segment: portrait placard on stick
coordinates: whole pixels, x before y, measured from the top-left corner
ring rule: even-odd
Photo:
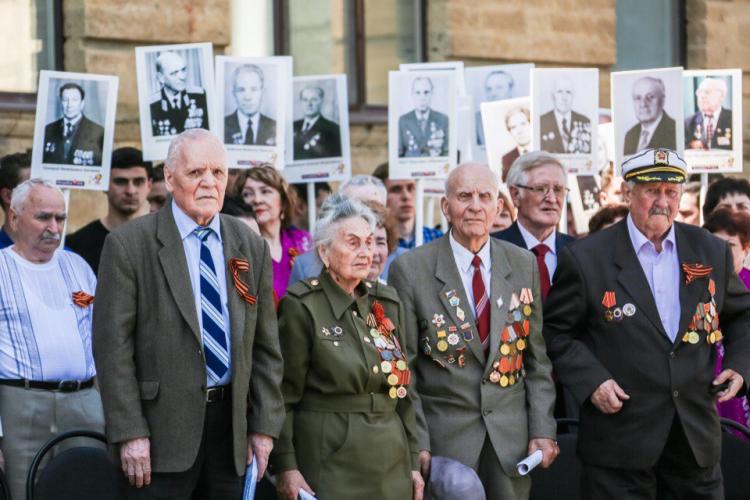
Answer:
[[[481,110],[484,134],[486,141],[486,148],[488,164],[493,171],[505,182],[509,170],[513,162],[522,154],[531,150],[532,124],[530,117],[530,97],[525,97],[482,103]]]
[[[115,120],[118,86],[118,78],[114,76],[52,71],[41,71],[39,79],[32,157],[31,176],[45,179],[60,187],[103,191],[108,189]]]

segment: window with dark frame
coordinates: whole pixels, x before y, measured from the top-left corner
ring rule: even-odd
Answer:
[[[279,0],[274,3],[274,32],[275,54],[294,56],[294,75],[347,73],[351,123],[387,123],[388,71],[398,69],[399,64],[425,61],[425,0]]]

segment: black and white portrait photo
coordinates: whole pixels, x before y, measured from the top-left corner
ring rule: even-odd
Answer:
[[[67,181],[75,182],[79,188],[87,184],[94,189],[106,188],[105,173],[108,169],[114,126],[118,79],[111,76],[43,71],[40,77],[35,133],[34,156],[41,170],[40,176],[53,180],[61,180],[63,186],[67,186]],[[67,170],[67,174],[48,176],[52,165],[78,166],[83,167],[77,174],[85,174],[71,178],[69,174],[76,171],[69,169],[54,169],[57,173]]]
[[[201,128],[215,131],[216,127],[211,128],[212,124],[213,98],[213,57],[211,44],[206,43],[141,47],[136,47],[136,60],[142,140],[144,148],[144,159],[159,160],[166,158],[166,148],[172,137],[188,129]]]
[[[301,76],[292,78],[292,91],[293,99],[292,116],[293,163],[287,165],[285,176],[289,182],[298,183],[324,179],[328,181],[344,180],[349,178],[351,170],[347,86],[346,74]]]
[[[742,170],[742,111],[741,70],[692,70],[683,72],[684,108],[684,128],[685,160],[693,172],[736,172]]]
[[[612,88],[612,104],[618,163],[644,149],[660,147],[676,150],[681,154],[684,147],[683,107],[682,98],[682,68],[667,68],[651,70],[616,72],[611,74]]]
[[[482,103],[481,110],[484,132],[487,139],[486,146],[488,165],[504,181],[513,162],[521,155],[531,150],[532,134],[533,130],[530,111],[530,97],[525,97]]]
[[[399,138],[398,157],[448,156],[449,138],[449,119],[447,115],[433,108],[433,101],[434,87],[433,78],[429,76],[418,76],[413,78],[409,89],[412,105],[412,109],[400,116],[398,122]]]
[[[253,58],[222,56],[216,56],[216,67],[217,107],[222,113],[217,119],[217,127],[226,146],[230,166],[237,168],[247,168],[263,163],[270,163],[283,169],[283,160],[286,116],[286,111],[291,99],[291,75],[283,61],[274,57],[264,58]]]

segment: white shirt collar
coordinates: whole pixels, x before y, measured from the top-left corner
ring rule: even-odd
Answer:
[[[303,127],[310,128],[317,122],[320,116],[320,113],[313,118],[304,118]]]
[[[451,230],[449,233],[449,240],[457,266],[462,273],[467,273],[472,270],[473,266],[472,262],[475,254],[456,241]],[[489,270],[491,267],[490,239],[489,238],[476,255],[480,257],[484,269]]]
[[[632,219],[632,215],[628,213],[627,220],[627,225],[630,239],[636,253],[637,255],[645,244],[652,247],[655,252],[655,247],[651,241],[636,227]],[[671,246],[670,250],[676,248],[676,242],[674,225],[673,223],[664,241],[663,249],[667,249]]]
[[[545,244],[549,248],[549,252],[556,255],[556,247],[555,243],[556,239],[556,231],[552,231],[552,232],[544,241],[540,241],[527,230],[522,224],[519,219],[516,221],[518,226],[527,248],[530,250],[540,244]]]
[[[81,120],[83,116],[81,112],[75,119],[71,120],[68,120],[70,119],[64,117],[64,123],[67,124],[71,124],[72,126],[76,126]]]
[[[558,123],[558,125],[561,129],[562,131],[562,122],[565,118],[567,126],[570,130],[572,124],[571,123],[571,111],[568,111],[568,112],[564,114],[560,113],[556,110],[555,109],[554,113]]]
[[[649,137],[650,137],[658,126],[661,121],[663,117],[663,110],[659,115],[657,119],[645,126],[642,122],[641,125],[641,134],[644,130],[649,132]]]
[[[173,197],[172,204],[172,212],[181,240],[184,240],[192,234],[193,232],[199,225],[184,212],[177,204]],[[220,218],[219,214],[216,214],[208,225],[214,232],[220,243],[221,241]]]

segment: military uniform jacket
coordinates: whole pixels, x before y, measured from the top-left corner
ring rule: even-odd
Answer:
[[[163,87],[160,92],[153,96],[150,103],[150,110],[153,136],[163,136],[176,135],[188,129],[199,128],[209,129],[209,116],[205,91],[201,88],[189,88],[179,93],[180,106],[176,108],[167,95]]]
[[[417,118],[416,111],[412,111],[399,117],[399,157],[447,156],[449,144],[449,119],[447,115],[430,109],[426,124],[425,131],[423,131]]]
[[[578,452],[584,462],[607,467],[640,469],[655,465],[665,445],[676,412],[700,467],[710,467],[719,461],[721,441],[719,420],[714,399],[708,391],[713,378],[716,361],[716,346],[708,342],[706,332],[699,328],[695,344],[683,339],[698,308],[710,304],[709,278],[714,281],[715,303],[725,347],[724,368],[734,369],[747,380],[750,375],[750,295],[734,272],[730,252],[725,243],[701,228],[674,222],[678,256],[681,264],[712,266],[710,276],[697,278],[687,285],[685,272],[681,270],[679,289],[668,293],[679,293],[681,314],[676,340],[672,343],[663,328],[654,299],[628,233],[627,219],[611,227],[568,246],[560,251],[554,283],[545,304],[544,333],[557,376],[581,404]],[[618,413],[607,415],[596,409],[589,399],[599,385],[612,377],[630,396]],[[605,292],[613,292],[616,303],[610,309],[603,304]],[[607,308],[621,319],[607,320]]]
[[[505,474],[517,477],[516,463],[527,456],[528,441],[532,438],[556,438],[556,425],[553,416],[555,395],[550,364],[541,333],[542,314],[539,276],[534,255],[511,244],[491,237],[488,242],[491,247],[491,286],[487,283],[491,310],[489,357],[485,357],[475,324],[474,307],[467,299],[450,245],[449,236],[445,236],[400,256],[391,266],[388,282],[397,289],[405,310],[407,342],[413,377],[419,447],[436,455],[453,458],[471,467],[477,467],[484,440],[488,434]],[[528,330],[519,373],[514,370],[515,383],[502,386],[494,364],[501,360],[502,333],[509,329],[515,342],[521,336],[515,330],[527,320]],[[513,297],[525,296],[524,289],[530,296],[531,302],[515,306]],[[522,314],[525,305],[529,306],[529,315]],[[441,340],[447,341],[449,346],[439,345]],[[448,338],[455,332],[459,338]]]
[[[243,137],[239,121],[240,117],[237,111],[224,117],[224,144],[252,144],[262,146],[276,146],[276,121],[265,115],[259,113],[258,126],[258,130],[255,135],[255,143],[251,137]]]
[[[401,500],[411,498],[411,470],[418,470],[418,454],[411,386],[406,387],[406,398],[389,397],[390,386],[366,319],[377,299],[396,328],[394,334],[403,348],[403,312],[394,289],[377,282],[363,282],[357,287],[362,296],[356,300],[341,289],[325,270],[319,277],[306,279],[290,286],[279,307],[280,335],[284,364],[284,377],[282,388],[287,415],[282,432],[273,450],[271,462],[275,472],[298,468],[320,499],[361,498]]]
[[[706,147],[710,149],[721,149],[732,150],[732,110],[721,108],[716,123],[715,129],[712,134],[711,144],[707,144],[706,130],[703,113],[699,111],[685,119],[685,144],[686,148],[696,148],[691,144],[699,143],[701,148]]]
[[[314,124],[307,130],[303,132],[304,119],[297,120],[293,124],[294,160],[304,160],[320,158],[333,158],[341,156],[341,142],[339,125],[319,115]]]
[[[66,153],[66,140],[64,136],[64,119],[62,118],[46,125],[44,137],[43,163],[101,166],[104,130],[102,126],[82,116],[77,126],[71,135]]]
[[[141,217],[120,227],[107,236],[101,256],[93,320],[93,348],[104,411],[108,442],[115,444],[138,437],[150,437],[152,471],[161,473],[182,472],[193,465],[202,441],[206,402],[206,365],[201,334],[183,244],[173,217],[170,203],[158,212]],[[247,453],[247,435],[254,432],[276,437],[282,425],[284,413],[280,389],[282,366],[272,288],[272,267],[268,245],[233,216],[221,216],[221,234],[225,259],[232,365],[231,391],[234,464],[237,475],[245,474]],[[233,258],[246,260],[250,268],[237,274],[257,301],[253,304],[243,300],[233,285],[233,275],[229,261]]]
[[[547,152],[555,154],[584,153],[591,153],[591,139],[592,135],[589,118],[581,114],[574,111],[569,112],[571,116],[569,125],[570,131],[570,137],[566,150],[566,145],[563,141],[563,133],[559,128],[554,109],[540,116],[541,144],[541,149]]]

